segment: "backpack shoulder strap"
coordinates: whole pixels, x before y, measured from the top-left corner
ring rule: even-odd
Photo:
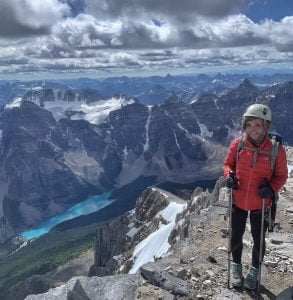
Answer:
[[[243,135],[241,135],[241,136],[238,143],[237,147],[236,162],[238,161],[239,155],[240,152],[243,147],[244,143]]]
[[[277,140],[275,135],[272,135],[270,138],[271,143],[270,150],[271,169],[272,174],[273,173],[277,156],[278,154],[278,149],[279,143]],[[239,140],[237,147],[236,162],[238,161],[240,151],[244,148],[251,149],[248,147],[244,147],[244,140],[243,135],[242,135]],[[267,153],[268,155],[268,151],[261,151],[261,153]]]
[[[271,137],[271,148],[270,152],[271,160],[271,172],[273,173],[275,165],[276,160],[278,153],[278,149],[279,143],[276,139],[276,136],[275,135]]]

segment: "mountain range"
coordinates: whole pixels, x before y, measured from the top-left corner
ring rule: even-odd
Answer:
[[[237,88],[245,78],[261,89],[263,89],[273,85],[282,83],[293,80],[293,74],[288,73],[262,74],[250,74],[242,73],[238,74],[222,73],[212,75],[202,74],[172,75],[168,74],[166,76],[134,77],[120,76],[122,77],[112,77],[101,79],[82,78],[74,79],[51,80],[16,81],[0,80],[0,104],[4,104],[10,101],[14,97],[19,96],[21,97],[30,90],[51,89],[57,89],[67,91],[75,90],[76,91],[87,89],[92,90],[95,95],[104,99],[112,97],[116,94],[123,94],[127,96],[136,98],[142,103],[149,105],[158,104],[163,102],[173,94],[182,100],[188,102],[195,96],[199,96],[205,93],[219,93],[225,91],[230,88]]]
[[[236,88],[227,90],[218,94],[206,94],[193,98],[189,104],[175,96],[171,96],[163,103],[150,106],[140,103],[137,99],[119,95],[103,100],[91,90],[68,91],[58,88],[47,88],[29,91],[21,97],[14,98],[0,110],[1,143],[0,148],[0,184],[1,188],[0,201],[0,241],[4,241],[17,233],[35,225],[45,218],[61,212],[90,195],[113,190],[124,186],[140,178],[155,176],[155,182],[191,183],[197,180],[217,178],[221,173],[221,168],[227,145],[232,138],[239,133],[240,119],[246,107],[255,102],[267,103],[273,110],[273,126],[283,137],[285,143],[292,144],[293,140],[292,129],[293,124],[290,112],[292,110],[293,82],[288,82],[260,90],[246,79]]]

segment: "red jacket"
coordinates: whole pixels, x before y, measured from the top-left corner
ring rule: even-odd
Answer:
[[[238,160],[237,157],[237,148],[241,137],[239,137],[231,142],[224,164],[224,175],[228,176],[230,171],[234,171],[238,180],[238,189],[233,189],[233,203],[238,207],[245,210],[254,210],[261,209],[262,205],[262,201],[258,194],[258,187],[263,181],[266,178],[274,192],[278,192],[285,183],[287,179],[288,175],[286,155],[285,151],[282,145],[278,145],[278,152],[273,173],[271,171],[270,151],[271,147],[271,141],[267,136],[261,145],[257,148],[246,139],[244,139],[242,148],[238,154]],[[256,152],[256,157],[255,164],[253,156],[256,150],[266,150],[269,154],[260,153]],[[265,205],[270,206],[270,199],[267,197]],[[255,149],[255,151],[247,149],[243,149],[243,147],[249,147]]]

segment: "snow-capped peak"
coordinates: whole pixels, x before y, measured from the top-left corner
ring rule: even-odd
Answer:
[[[12,108],[20,107],[20,106],[22,102],[22,98],[20,97],[14,97],[9,103],[5,105],[5,109],[14,109]]]

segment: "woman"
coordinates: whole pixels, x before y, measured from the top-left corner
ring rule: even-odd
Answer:
[[[232,285],[235,287],[244,287],[252,290],[256,288],[257,282],[259,263],[259,254],[261,234],[261,219],[262,199],[265,199],[265,207],[268,208],[271,203],[271,197],[280,190],[285,183],[288,175],[287,167],[286,154],[282,145],[278,145],[278,152],[273,171],[271,168],[271,140],[268,136],[268,130],[271,120],[271,113],[270,108],[262,104],[254,104],[249,106],[243,116],[242,123],[243,135],[233,140],[230,146],[224,162],[224,174],[226,177],[226,186],[233,189],[232,230],[231,249],[233,258],[232,269]],[[252,264],[248,273],[245,279],[243,279],[241,260],[243,245],[242,241],[248,215],[250,218],[251,230],[253,241],[252,260]],[[268,227],[268,223],[264,222],[264,233]],[[263,257],[265,252],[265,244],[263,239]],[[229,176],[230,172],[234,172],[235,176]],[[237,146],[242,143],[241,149]]]

